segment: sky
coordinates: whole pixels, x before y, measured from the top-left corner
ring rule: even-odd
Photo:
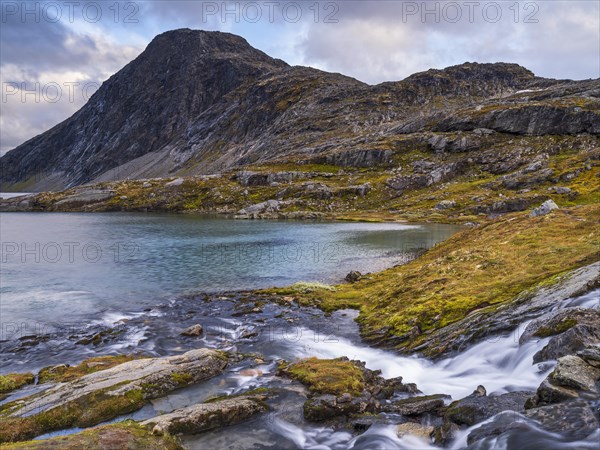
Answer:
[[[172,29],[183,28],[226,31],[240,35],[256,48],[294,65],[304,65],[351,76],[370,84],[400,80],[416,72],[467,62],[512,62],[521,64],[540,76],[563,79],[600,78],[600,0],[576,1],[547,0],[537,1],[403,1],[399,0],[279,1],[114,1],[0,1],[0,80],[2,91],[0,106],[0,155],[50,128],[80,109],[101,83],[141,53],[155,35]]]

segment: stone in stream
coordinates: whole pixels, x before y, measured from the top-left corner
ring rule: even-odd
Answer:
[[[420,415],[426,413],[435,413],[445,406],[445,399],[449,399],[451,396],[440,394],[436,394],[434,395],[413,397],[396,401],[388,405],[383,405],[382,409],[386,412],[396,413],[408,416]]]
[[[534,396],[528,400],[526,406],[530,408],[563,402],[580,398],[593,399],[597,400],[599,396],[597,384],[600,379],[600,369],[589,364],[583,359],[577,356],[571,355],[562,357],[558,361],[555,370],[542,382]]]
[[[265,402],[267,395],[243,395],[207,403],[198,404],[176,410],[170,413],[154,417],[142,422],[141,425],[152,429],[152,433],[156,435],[173,434],[193,434],[242,422],[257,414],[267,411],[269,407]]]
[[[525,411],[524,404],[531,395],[531,392],[512,392],[495,396],[487,396],[484,388],[481,385],[473,394],[460,400],[453,402],[446,411],[444,416],[446,420],[453,422],[459,425],[464,425],[471,426],[483,421],[499,413],[507,410],[520,413]]]
[[[428,442],[431,438],[431,436],[434,431],[434,427],[432,426],[422,425],[417,423],[407,422],[397,426],[397,435],[401,438],[407,435],[410,435],[418,437]]]
[[[91,373],[69,382],[60,383],[42,392],[4,405],[3,426],[0,432],[0,442],[9,442],[27,439],[55,430],[73,427],[86,427],[110,420],[123,414],[130,413],[140,408],[149,400],[160,397],[176,389],[206,380],[220,374],[228,364],[228,357],[220,351],[208,349],[196,349],[180,355],[166,357],[138,359],[126,362],[107,369]]]
[[[203,333],[203,329],[202,325],[198,324],[196,324],[187,328],[180,333],[182,336],[191,337],[197,337],[202,335]]]

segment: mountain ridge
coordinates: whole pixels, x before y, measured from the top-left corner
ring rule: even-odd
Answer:
[[[180,29],[157,35],[139,56],[106,81],[81,109],[62,123],[16,147],[1,158],[3,190],[30,190],[59,189],[97,181],[216,173],[253,164],[324,161],[335,165],[358,167],[389,163],[402,135],[423,133],[471,131],[479,127],[515,134],[571,134],[600,132],[600,122],[595,111],[599,82],[543,79],[519,65],[507,63],[469,63],[417,73],[400,81],[369,85],[343,75],[300,66],[291,66],[252,47],[243,38],[227,33]],[[574,111],[570,98],[590,98]],[[515,104],[522,108],[520,112],[513,111]],[[421,136],[426,142],[432,136]]]

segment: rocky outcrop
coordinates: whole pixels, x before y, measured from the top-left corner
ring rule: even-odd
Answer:
[[[268,396],[256,394],[258,395],[244,395],[227,398],[207,403],[202,403],[179,409],[167,414],[157,416],[141,422],[141,425],[150,428],[153,434],[161,436],[165,434],[194,434],[238,423],[246,420],[257,414],[267,411],[269,408],[265,402]]]
[[[600,310],[596,309],[576,308],[569,308],[545,314],[531,322],[520,337],[521,344],[533,338],[539,338],[552,337],[545,347],[534,355],[534,363],[550,360],[554,360],[567,355],[573,355],[589,346],[600,344]]]
[[[483,309],[472,313],[463,319],[428,334],[421,345],[415,350],[427,350],[428,353],[438,355],[446,352],[460,350],[471,344],[479,341],[488,336],[492,336],[513,330],[526,319],[538,317],[550,311],[566,299],[585,293],[599,286],[599,275],[600,263],[594,263],[556,278],[553,284],[524,292],[517,296],[514,300],[491,311]]]
[[[176,389],[206,380],[220,374],[228,364],[228,359],[222,352],[206,349],[197,349],[180,355],[158,358],[146,358],[129,361],[104,370],[93,372],[71,381],[59,383],[42,392],[3,405],[3,429],[0,433],[0,442],[9,442],[33,438],[38,435],[59,429],[73,427],[87,427],[116,418],[120,415],[133,412],[140,408],[149,400],[157,398]]]
[[[273,218],[278,218],[278,213],[281,207],[286,203],[281,201],[275,200],[268,200],[268,201],[259,203],[245,208],[238,211],[234,218],[239,219],[250,219]]]

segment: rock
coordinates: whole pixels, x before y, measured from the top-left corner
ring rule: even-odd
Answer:
[[[340,416],[347,416],[353,414],[363,413],[367,408],[361,408],[360,402],[346,401],[338,402],[336,395],[324,394],[309,399],[305,402],[303,407],[304,417],[306,420],[314,422],[322,422]]]
[[[173,187],[180,186],[184,183],[184,179],[182,178],[177,178],[173,180],[172,181],[165,184],[165,187]]]
[[[552,200],[547,200],[541,205],[537,208],[534,209],[530,214],[531,217],[536,217],[545,215],[551,212],[551,211],[559,208],[557,204]]]
[[[467,397],[452,403],[448,408],[444,417],[448,420],[460,425],[464,425],[471,426],[483,421],[503,411],[524,412],[524,407],[525,403],[532,393],[530,392],[512,392],[495,396],[489,396],[485,395],[485,389],[479,389]]]
[[[554,186],[548,189],[551,190],[558,194],[560,194],[562,195],[571,193],[572,191],[571,189],[567,187],[558,186]]]
[[[152,186],[153,185],[149,182],[144,182],[142,186],[142,188],[147,189],[147,188],[151,188]]]
[[[456,202],[453,200],[444,200],[440,202],[435,206],[435,209],[440,210],[452,209],[452,208],[456,207]]]
[[[408,423],[399,424],[396,430],[398,437],[401,438],[407,435],[415,436],[428,442],[431,440],[431,436],[434,430],[433,426],[422,425],[417,423],[407,422]]]
[[[599,428],[599,423],[588,403],[580,400],[576,400],[563,403],[544,406],[526,411],[525,416],[539,422],[544,429],[554,433],[560,430],[560,433],[572,439],[584,439]]]
[[[439,446],[446,446],[455,438],[456,434],[460,429],[460,427],[454,423],[446,420],[442,425],[435,427],[433,435],[433,439],[435,444]]]
[[[385,182],[387,186],[397,191],[402,192],[408,190],[412,190],[419,189],[437,184],[441,182],[449,181],[463,173],[466,167],[466,161],[460,161],[456,162],[438,165],[431,167],[431,170],[425,173],[425,164],[418,165],[418,170],[424,172],[410,175],[399,175],[392,177]]]
[[[600,349],[597,345],[595,346],[591,346],[581,351],[577,352],[577,355],[590,365],[596,368],[600,368]]]
[[[346,275],[345,279],[347,282],[354,283],[360,280],[362,276],[362,275],[360,272],[356,271],[351,271]]]
[[[365,197],[371,189],[370,183],[365,183],[361,185],[343,187],[337,190],[336,193],[337,196],[352,195],[356,195],[360,197]]]
[[[600,379],[600,369],[590,365],[578,356],[569,355],[563,357],[558,360],[555,370],[549,376],[553,384],[572,388],[579,390],[599,393],[596,384]]]
[[[545,337],[552,336],[547,345],[534,355],[533,361],[536,363],[544,361],[557,359],[563,356],[570,355],[600,342],[600,310],[596,309],[572,308],[568,308],[552,313],[534,321],[528,326],[522,336],[532,335],[536,337]]]
[[[381,407],[387,412],[392,412],[408,416],[419,415],[426,413],[431,413],[439,411],[445,404],[445,399],[449,399],[449,396],[441,394],[434,395],[417,397],[413,397],[396,401],[390,404],[384,405]]]
[[[526,406],[528,408],[558,403],[575,399],[582,397],[589,398],[598,398],[599,394],[597,384],[600,379],[600,368],[594,367],[578,356],[569,355],[560,358],[557,362],[555,370],[541,383],[534,397],[528,400]]]
[[[73,194],[66,197],[56,202],[56,206],[63,207],[61,206],[66,206],[70,208],[74,208],[88,204],[96,203],[108,200],[116,196],[116,192],[112,190],[84,188],[79,190],[78,190]]]
[[[275,200],[268,200],[265,202],[259,203],[245,208],[240,210],[235,217],[238,218],[248,218],[255,219],[262,218],[277,217],[277,214],[281,206],[286,204],[286,202]]]
[[[141,425],[152,429],[152,433],[159,436],[167,434],[194,434],[239,423],[248,419],[257,414],[264,412],[269,409],[265,401],[267,397],[263,395],[243,395],[207,403],[202,403],[179,409],[167,414],[162,415],[143,421]]]
[[[181,333],[182,336],[193,337],[197,337],[202,335],[203,333],[203,329],[202,325],[198,324],[196,324],[187,328],[183,331]]]
[[[73,381],[59,384],[45,391],[27,398],[19,408],[8,414],[12,416],[24,416],[30,414],[35,414],[48,409],[57,407],[81,400],[92,394],[102,391],[111,396],[122,396],[132,391],[141,391],[144,398],[148,400],[156,398],[185,385],[190,385],[208,379],[221,373],[227,365],[228,361],[220,351],[206,349],[196,349],[180,355],[157,358],[146,358],[129,361],[111,368],[91,373]]]
[[[549,312],[566,299],[581,295],[600,285],[600,263],[596,262],[562,275],[552,284],[548,286],[541,286],[534,291],[527,291],[517,296],[507,306],[492,310],[483,310],[475,312],[445,327],[423,336],[423,344],[413,350],[420,351],[426,350],[428,354],[438,356],[455,351],[462,351],[468,346],[490,336],[495,336],[504,332],[511,332],[526,320],[541,316]]]

